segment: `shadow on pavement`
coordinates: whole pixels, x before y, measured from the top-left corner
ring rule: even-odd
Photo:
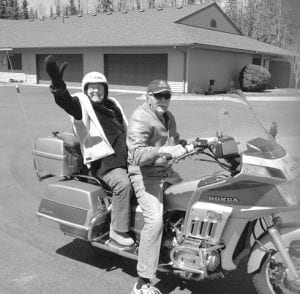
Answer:
[[[236,270],[229,273],[225,274],[225,278],[219,279],[200,281],[202,282],[184,280],[174,274],[158,272],[157,278],[153,284],[162,291],[161,292],[165,294],[183,291],[186,293],[197,294],[230,294],[234,293],[253,294],[257,294],[252,282],[251,276],[246,273],[246,260],[243,260],[240,267]],[[92,246],[89,242],[79,239],[74,239],[71,243],[67,244],[56,251],[57,254],[61,255],[106,271],[108,272],[120,269],[127,274],[133,277],[137,277],[136,268],[136,262],[98,248]]]

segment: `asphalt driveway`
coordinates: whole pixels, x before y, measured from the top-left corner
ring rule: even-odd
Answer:
[[[0,166],[0,263],[0,293],[27,294],[44,293],[66,294],[81,293],[129,293],[136,279],[135,263],[119,257],[91,247],[87,243],[62,235],[58,232],[40,227],[36,222],[35,213],[47,182],[39,182],[33,169],[31,152],[33,143],[37,137],[50,135],[52,131],[64,131],[70,129],[69,119],[65,113],[56,106],[48,89],[44,87],[21,86],[21,94],[17,93],[14,87],[0,87],[0,153],[1,157]],[[288,149],[294,156],[299,156],[300,136],[300,102],[296,101],[253,102],[252,106],[264,125],[269,126],[272,121],[277,121],[279,125],[278,141]],[[222,294],[236,293],[255,294],[250,277],[239,269],[230,274],[226,279],[197,283],[193,282],[187,283],[173,276],[161,275],[156,279],[157,286],[165,293]],[[195,125],[203,123],[197,112],[199,101],[180,101],[172,101],[171,108],[177,118],[179,130],[184,136],[190,136],[195,133]],[[111,92],[122,104],[128,116],[142,101],[135,99],[141,94],[135,93]],[[192,177],[199,168],[189,162],[180,165],[179,170],[187,173],[184,177]],[[208,103],[218,103],[212,101]]]

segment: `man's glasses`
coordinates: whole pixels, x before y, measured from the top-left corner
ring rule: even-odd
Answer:
[[[164,98],[167,100],[169,100],[171,97],[171,93],[157,93],[152,95],[158,100],[160,100]]]

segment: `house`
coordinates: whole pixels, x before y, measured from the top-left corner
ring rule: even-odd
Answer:
[[[245,37],[225,14],[215,2],[205,5],[190,5],[182,7],[172,7],[161,9],[151,9],[136,11],[131,11],[49,18],[38,20],[0,20],[0,69],[0,81],[21,80],[31,83],[49,83],[49,78],[45,71],[44,58],[49,54],[53,54],[59,62],[68,61],[68,66],[64,76],[67,83],[80,82],[84,73],[91,71],[100,71],[106,75],[110,84],[119,85],[145,86],[150,81],[157,78],[168,80],[174,92],[190,92],[197,88],[207,92],[210,86],[213,91],[223,91],[229,88],[232,83],[238,84],[238,77],[242,68],[249,63],[260,64],[272,72],[272,86],[285,87],[289,85],[289,69],[288,64],[284,62],[282,57],[286,52],[280,48],[273,46]]]

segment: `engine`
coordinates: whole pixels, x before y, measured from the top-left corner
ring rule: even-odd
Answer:
[[[183,235],[182,227],[184,219],[184,213],[180,212],[175,212],[174,214],[168,217],[165,221],[165,231],[162,249],[168,257],[164,260],[172,264],[172,268],[183,278],[188,279],[202,279],[208,276],[217,269],[221,261],[220,252],[223,247],[222,244],[217,245],[215,244],[210,246],[204,238],[194,238],[192,237],[184,238]]]
[[[218,268],[221,262],[221,258],[220,254],[224,246],[220,239],[231,212],[231,208],[223,205],[203,202],[195,202],[192,207],[189,214],[184,232],[183,227],[185,216],[184,212],[175,212],[168,217],[165,221],[165,229],[163,247],[168,249],[169,260],[174,268],[178,269],[181,276],[187,277],[190,275],[198,275],[198,280],[212,275]]]

